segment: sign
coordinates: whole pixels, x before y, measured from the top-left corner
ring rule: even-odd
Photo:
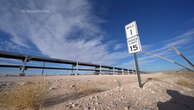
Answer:
[[[131,53],[136,53],[142,51],[141,45],[138,32],[136,21],[134,21],[129,24],[125,26],[126,35],[128,47],[128,52]]]
[[[128,51],[129,53],[133,53],[134,57],[134,62],[136,70],[137,77],[138,79],[139,87],[142,88],[143,88],[143,85],[141,83],[141,79],[138,65],[137,54],[135,53],[142,51],[141,45],[139,37],[138,32],[136,21],[134,21],[129,24],[125,26],[126,35],[128,47]]]

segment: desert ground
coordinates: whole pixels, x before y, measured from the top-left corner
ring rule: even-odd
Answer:
[[[23,85],[28,83],[32,83],[44,81],[48,82],[48,91],[44,100],[44,104],[38,109],[43,110],[194,110],[194,73],[190,72],[174,72],[162,73],[141,74],[143,88],[139,88],[136,74],[126,75],[89,75],[67,76],[62,75],[58,76],[37,76],[15,77],[0,77],[0,91],[11,91],[14,85],[18,84]],[[5,110],[7,108],[0,107],[0,109]],[[22,109],[27,109],[26,107]]]

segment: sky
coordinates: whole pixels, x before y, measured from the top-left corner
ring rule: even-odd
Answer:
[[[98,64],[110,65],[134,69],[133,58],[132,54],[128,53],[127,45],[124,27],[132,21],[136,21],[138,28],[143,51],[138,54],[138,58],[140,70],[149,72],[164,71],[176,71],[183,68],[158,58],[146,55],[143,52],[150,52],[166,57],[186,66],[191,68],[186,62],[171,49],[172,46],[176,46],[187,58],[194,62],[194,50],[193,52],[194,44],[194,0],[121,0],[123,1],[115,0],[0,0],[0,50],[4,51],[20,53],[39,56],[72,60]],[[8,63],[7,61],[0,59],[1,63]]]

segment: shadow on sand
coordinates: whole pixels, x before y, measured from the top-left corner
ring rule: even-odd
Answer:
[[[70,100],[74,100],[87,96],[97,93],[102,92],[107,90],[94,90],[96,91],[84,92],[74,93],[67,95],[63,95],[55,96],[47,98],[45,103],[44,106],[44,107],[48,107],[62,103],[63,103]]]
[[[165,102],[158,102],[157,105],[159,110],[194,110],[194,97],[190,96],[187,96],[182,94],[177,91],[173,90],[167,90],[167,94],[171,96],[171,99]],[[158,81],[162,81],[162,82],[170,84],[170,83],[157,79],[152,78],[148,78],[143,84],[142,82],[142,86],[143,86],[150,81],[154,80]]]
[[[168,95],[172,96],[171,97],[171,99],[165,102],[158,102],[157,105],[159,110],[194,110],[194,97],[184,95],[176,91],[172,90],[167,90]]]

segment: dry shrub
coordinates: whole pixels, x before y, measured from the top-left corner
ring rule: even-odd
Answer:
[[[191,83],[185,80],[178,80],[176,83],[179,85],[189,88],[192,88],[190,89],[194,88],[194,84]]]
[[[13,88],[9,90],[5,91],[0,94],[0,105],[6,109],[11,110],[22,110],[27,109],[36,110],[40,109],[44,102],[48,91],[48,83],[44,81],[40,82],[35,82],[37,83],[31,82],[27,82],[22,84],[18,84]]]
[[[87,88],[89,87],[82,87],[84,88],[80,88],[78,92],[80,94],[84,95],[88,95],[100,92],[104,91],[103,90],[93,87]]]
[[[167,72],[164,74],[175,76],[182,76],[189,79],[194,78],[194,72]]]
[[[194,72],[183,72],[178,74],[188,79],[191,79],[192,82],[194,77]]]
[[[81,95],[88,95],[100,92],[104,91],[104,90],[97,88],[96,84],[91,84],[90,82],[90,85],[87,81],[87,83],[82,85],[78,85],[74,87],[74,94]]]

